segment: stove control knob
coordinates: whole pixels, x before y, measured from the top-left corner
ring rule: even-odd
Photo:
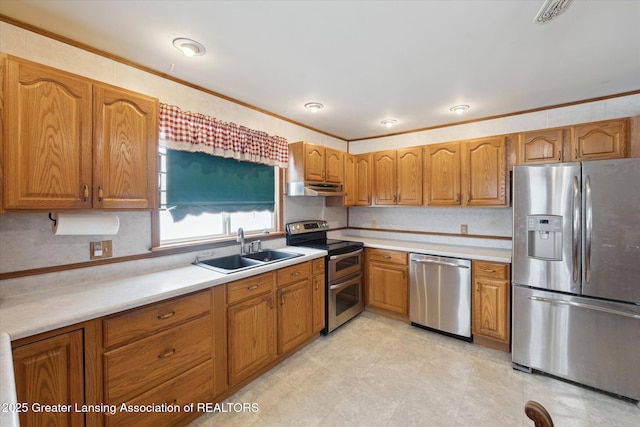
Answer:
[[[328,226],[327,222],[324,222],[323,225],[324,228],[328,228]]]

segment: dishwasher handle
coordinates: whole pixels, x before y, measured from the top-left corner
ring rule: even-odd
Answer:
[[[431,259],[411,258],[411,262],[421,263],[425,263],[439,265],[454,267],[459,268],[469,269],[469,266],[460,264],[458,264],[451,262],[436,260]]]

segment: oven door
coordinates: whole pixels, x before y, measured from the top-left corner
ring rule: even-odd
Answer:
[[[333,255],[329,256],[328,267],[328,282],[334,283],[343,278],[362,272],[363,266],[363,249],[338,255]]]
[[[357,274],[353,276],[337,282],[330,283],[328,287],[328,293],[327,332],[330,332],[346,322],[364,310],[363,289],[363,278],[362,274]]]

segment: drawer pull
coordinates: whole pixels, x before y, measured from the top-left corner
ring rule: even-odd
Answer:
[[[292,277],[296,277],[300,275],[301,273],[300,271],[296,271],[291,274]]]
[[[160,359],[164,359],[169,357],[176,353],[176,349],[174,348],[162,354],[158,355],[159,360]]]
[[[259,285],[255,285],[248,287],[247,290],[254,290],[259,288]]]
[[[383,257],[386,259],[390,259],[392,257],[389,255],[384,255]]]
[[[164,320],[171,317],[175,315],[177,313],[174,311],[173,311],[160,315],[157,316],[158,320]]]
[[[495,273],[496,271],[497,270],[487,269],[483,269],[484,272],[491,273]]]

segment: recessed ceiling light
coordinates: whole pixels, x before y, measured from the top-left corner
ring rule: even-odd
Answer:
[[[190,57],[197,56],[201,56],[205,54],[206,50],[204,46],[200,43],[196,41],[186,38],[177,38],[173,40],[173,45],[186,56]]]
[[[305,104],[304,103],[304,107],[314,113],[320,110],[320,109],[324,108],[324,105],[318,102],[310,102]]]
[[[380,122],[380,124],[388,128],[389,128],[397,124],[397,120],[393,119],[385,119]]]
[[[450,108],[450,111],[454,112],[457,114],[462,114],[471,107],[468,105],[457,105]]]

